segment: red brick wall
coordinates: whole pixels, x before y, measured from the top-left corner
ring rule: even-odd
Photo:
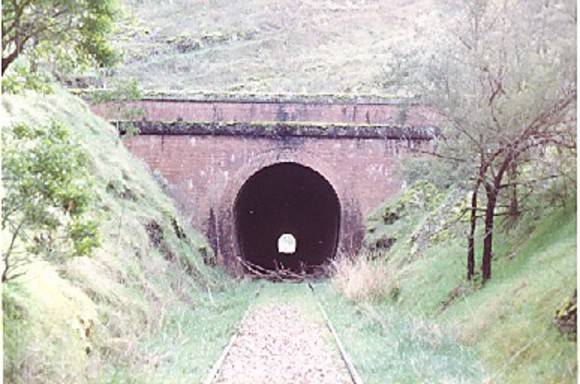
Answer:
[[[173,100],[143,100],[134,102],[129,102],[120,107],[119,104],[108,103],[92,106],[93,111],[99,115],[110,120],[127,119],[123,115],[124,111],[131,109],[142,109],[143,115],[139,117],[151,121],[172,121],[180,119],[187,121],[228,121],[251,122],[286,121],[328,123],[363,124],[397,124],[415,126],[431,125],[436,119],[436,115],[427,108],[416,104],[344,103],[310,103],[286,101],[285,102],[217,101]]]
[[[239,270],[235,259],[240,255],[236,244],[233,212],[236,195],[246,180],[261,168],[280,162],[295,162],[310,167],[326,178],[336,191],[341,205],[341,223],[338,248],[344,252],[354,252],[360,247],[363,233],[363,217],[369,213],[385,199],[401,189],[401,181],[395,173],[395,167],[400,160],[409,154],[409,145],[427,145],[413,142],[373,139],[356,139],[313,137],[259,138],[232,136],[210,136],[141,135],[125,140],[126,145],[132,153],[143,159],[153,171],[158,171],[169,183],[171,192],[195,227],[211,237],[210,241],[217,250],[219,260],[232,271]]]

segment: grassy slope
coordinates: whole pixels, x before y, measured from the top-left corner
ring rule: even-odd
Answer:
[[[481,383],[484,371],[473,349],[456,343],[450,330],[437,322],[389,305],[371,304],[353,304],[338,294],[330,284],[320,286],[321,295],[327,312],[352,361],[364,382],[368,384],[397,383],[413,384],[418,383]]]
[[[34,125],[55,118],[68,125],[90,156],[92,171],[96,179],[94,190],[97,202],[95,209],[101,219],[102,245],[93,257],[74,258],[60,264],[38,261],[30,265],[26,275],[16,282],[3,286],[5,381],[17,383],[159,382],[175,383],[200,381],[227,342],[234,325],[246,308],[253,289],[250,284],[235,284],[220,273],[205,266],[199,251],[206,246],[201,236],[190,229],[179,215],[173,203],[162,191],[141,162],[131,156],[123,146],[112,127],[92,114],[81,100],[58,90],[55,95],[3,96],[0,113],[11,121],[24,121]],[[154,221],[162,228],[164,247],[151,244],[144,225]],[[187,235],[187,239],[178,239],[171,220],[176,220]],[[175,255],[174,259],[169,258],[167,251]]]
[[[396,0],[385,2],[358,0],[285,0],[279,1],[265,0],[231,1],[179,0],[168,2],[126,0],[127,12],[131,17],[119,39],[120,46],[125,50],[126,63],[118,69],[116,76],[138,78],[146,89],[183,89],[222,92],[340,93],[382,93],[383,67],[394,62],[390,49],[408,43],[421,34],[413,26],[437,26],[439,16],[433,6],[433,0]]]
[[[447,300],[450,292],[462,284],[462,276],[465,272],[465,249],[456,243],[451,246],[440,245],[432,249],[425,258],[412,265],[412,272],[401,283],[401,308],[434,317],[440,322],[455,328],[460,340],[479,349],[482,357],[489,367],[489,376],[503,382],[526,382],[549,383],[576,382],[576,345],[562,337],[551,323],[556,311],[570,296],[576,286],[576,207],[572,205],[564,209],[553,209],[542,212],[542,219],[537,221],[527,217],[519,226],[508,233],[500,231],[496,244],[493,279],[485,287],[470,294],[461,295],[445,309],[442,303]]]
[[[410,354],[406,361],[393,360],[392,367],[378,358],[373,360],[372,355],[390,356],[391,343],[400,348],[392,335],[399,333],[401,318],[407,317],[426,324],[426,329],[440,330],[429,340],[436,343],[440,335],[450,334],[468,350],[475,351],[483,363],[482,377],[490,382],[525,383],[572,383],[576,381],[576,344],[563,337],[552,323],[556,310],[571,296],[576,285],[576,205],[572,203],[564,208],[542,208],[524,217],[517,226],[508,232],[500,224],[495,242],[494,278],[483,288],[474,290],[464,282],[465,266],[465,249],[457,239],[428,248],[423,257],[409,257],[409,243],[397,246],[390,257],[391,265],[399,279],[400,294],[396,305],[386,303],[367,306],[373,312],[382,314],[370,316],[366,308],[343,303],[331,292],[329,301],[343,313],[349,313],[363,323],[354,327],[343,321],[343,333],[349,341],[355,357],[372,382],[373,375],[386,374],[392,369],[403,371],[401,382],[417,382],[418,376],[413,379],[413,369],[409,370],[409,361],[416,360],[436,369],[429,351],[435,349],[427,343],[424,348],[404,348]],[[427,381],[434,382],[459,382],[460,376],[446,378],[442,370]],[[455,300],[449,302],[450,293],[459,291]],[[402,332],[398,339],[410,345]],[[420,362],[413,366],[429,371]],[[400,242],[405,243],[409,238],[402,238]],[[337,323],[342,321],[337,313]]]

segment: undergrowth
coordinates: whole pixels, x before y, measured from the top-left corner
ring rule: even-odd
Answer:
[[[332,264],[332,281],[335,288],[345,297],[349,300],[355,302],[376,301],[383,300],[391,294],[394,298],[398,293],[397,282],[385,263],[381,260],[373,260],[373,256],[371,252],[366,252],[354,258],[340,257]]]

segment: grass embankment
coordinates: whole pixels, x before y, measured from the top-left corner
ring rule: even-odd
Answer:
[[[24,122],[34,126],[55,119],[67,125],[90,159],[91,172],[95,180],[92,190],[96,202],[94,209],[100,223],[101,245],[91,257],[66,258],[59,261],[36,260],[27,266],[25,275],[3,286],[4,380],[11,383],[143,383],[148,382],[179,383],[200,381],[217,358],[248,304],[254,289],[252,284],[233,281],[205,264],[212,256],[204,239],[190,228],[143,164],[129,154],[110,125],[91,114],[84,102],[58,89],[54,95],[3,96],[0,113],[7,118],[3,123]],[[26,244],[19,244],[21,253]]]
[[[576,205],[571,201],[567,207],[539,207],[523,216],[516,225],[499,224],[495,241],[495,253],[492,279],[483,287],[465,282],[466,268],[465,264],[466,250],[460,237],[449,236],[417,252],[410,240],[416,229],[426,229],[425,224],[429,219],[429,211],[423,209],[422,214],[410,214],[409,220],[386,220],[390,223],[374,230],[396,238],[396,243],[385,254],[390,276],[396,281],[390,297],[367,304],[354,304],[338,297],[334,289],[328,288],[328,303],[337,326],[363,375],[369,382],[380,382],[380,377],[392,377],[394,382],[437,382],[576,383],[576,343],[561,335],[553,323],[555,313],[572,295],[576,286]],[[477,360],[483,365],[478,367]]]
[[[324,306],[355,367],[366,384],[398,383],[480,383],[483,376],[483,369],[473,349],[458,344],[453,337],[451,330],[429,319],[418,316],[390,305],[365,303],[355,304],[342,296],[329,283],[319,287]]]

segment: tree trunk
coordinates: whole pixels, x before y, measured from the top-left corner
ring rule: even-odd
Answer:
[[[15,51],[6,57],[3,57],[2,60],[2,67],[1,71],[2,77],[10,64],[17,58],[19,52]]]
[[[510,198],[508,210],[509,218],[511,222],[516,222],[520,214],[518,197],[517,192],[517,166],[516,162],[513,162],[508,171],[510,186]]]
[[[487,201],[485,213],[485,231],[483,243],[483,252],[481,269],[482,271],[482,282],[485,282],[491,278],[491,266],[493,255],[493,235],[495,211],[498,193],[499,190],[496,185],[490,185],[486,187]]]
[[[470,280],[472,279],[475,273],[475,233],[477,221],[477,199],[479,187],[480,182],[478,181],[475,186],[472,192],[471,206],[470,211],[470,228],[468,236],[467,269],[467,279]]]

